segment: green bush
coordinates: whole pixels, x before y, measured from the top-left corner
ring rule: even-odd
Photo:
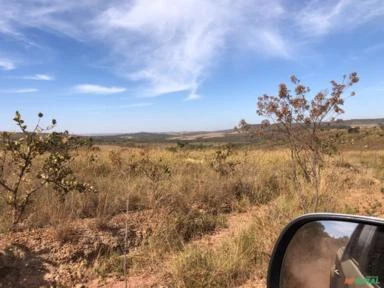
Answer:
[[[53,119],[50,126],[43,128],[40,125],[40,121],[43,116],[42,112],[38,114],[38,123],[32,130],[28,130],[27,126],[21,116],[17,111],[14,120],[19,128],[21,133],[11,133],[3,132],[2,137],[0,139],[1,144],[0,159],[0,196],[10,209],[11,213],[11,224],[13,229],[21,221],[35,194],[41,191],[43,187],[50,186],[55,190],[61,199],[69,192],[75,190],[83,192],[95,189],[88,184],[79,182],[76,178],[70,166],[74,156],[71,152],[83,143],[76,138],[71,137],[67,131],[63,133],[51,132],[57,121]]]

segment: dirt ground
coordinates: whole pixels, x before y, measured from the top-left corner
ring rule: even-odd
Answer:
[[[334,264],[337,251],[342,246],[333,238],[319,236],[321,237],[293,239],[289,247],[284,261],[282,274],[283,288],[330,288],[330,275],[331,269]]]

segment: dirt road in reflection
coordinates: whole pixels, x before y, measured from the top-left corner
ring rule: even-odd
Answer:
[[[282,288],[330,288],[330,277],[331,269],[334,264],[337,252],[339,248],[345,245],[341,240],[330,237],[328,234],[321,231],[306,231],[306,233],[302,233],[302,235],[296,235],[290,244],[285,257],[282,273]]]

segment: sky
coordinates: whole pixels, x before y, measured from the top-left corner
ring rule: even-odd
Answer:
[[[321,0],[317,1],[271,0],[75,0],[0,0],[0,130],[16,130],[12,119],[16,110],[20,111],[27,123],[35,123],[38,112],[43,112],[47,121],[53,117],[58,121],[57,130],[68,130],[73,133],[102,133],[188,131],[214,130],[233,128],[242,118],[251,123],[259,123],[262,119],[256,115],[257,97],[263,94],[276,94],[279,83],[288,82],[293,73],[315,92],[330,87],[329,80],[342,80],[343,75],[355,71],[360,75],[360,81],[354,89],[358,95],[346,101],[344,119],[384,117],[384,0]]]
[[[356,228],[358,224],[351,222],[336,221],[330,220],[326,220],[328,221],[319,221],[324,225],[325,229],[325,232],[329,234],[331,236],[336,238],[349,237],[350,237]]]

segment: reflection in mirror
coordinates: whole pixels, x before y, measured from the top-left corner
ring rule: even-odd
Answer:
[[[280,287],[285,288],[340,288],[359,287],[363,288],[376,287],[384,287],[384,231],[383,227],[339,221],[313,221],[302,226],[296,233],[287,248],[282,265],[282,270],[280,276]]]

